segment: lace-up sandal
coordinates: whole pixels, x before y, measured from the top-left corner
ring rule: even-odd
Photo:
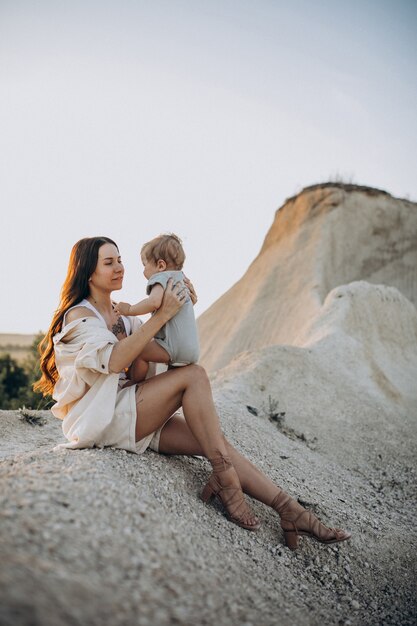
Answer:
[[[336,543],[347,540],[351,537],[351,534],[343,530],[336,528],[330,528],[321,523],[314,514],[305,509],[286,493],[282,490],[274,499],[271,506],[281,516],[281,528],[283,529],[285,542],[287,547],[292,550],[296,550],[299,543],[299,537],[303,535],[311,538],[321,543],[329,544]]]
[[[213,472],[201,495],[202,500],[207,504],[213,497],[218,497],[222,503],[226,510],[228,519],[239,526],[250,531],[255,531],[259,529],[261,525],[260,521],[256,518],[245,501],[241,487],[236,485],[236,480],[233,480],[233,474],[237,475],[229,457],[220,455],[209,460],[213,468]],[[230,477],[226,484],[226,473],[230,473]]]

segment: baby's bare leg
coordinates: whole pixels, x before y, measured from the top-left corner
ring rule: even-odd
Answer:
[[[153,339],[147,344],[138,357],[141,359],[148,362],[162,363],[169,364],[170,358],[168,352]]]
[[[132,382],[142,382],[147,376],[149,366],[149,362],[158,363],[169,363],[170,359],[169,355],[166,350],[159,345],[155,340],[151,340],[145,347],[139,356],[135,359],[130,368],[129,376]]]

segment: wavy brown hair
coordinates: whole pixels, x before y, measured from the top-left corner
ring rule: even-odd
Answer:
[[[39,345],[41,377],[33,386],[34,390],[47,395],[52,393],[59,376],[56,366],[53,339],[54,335],[61,331],[65,313],[73,306],[80,302],[89,295],[88,280],[95,270],[97,265],[99,250],[101,246],[107,243],[114,244],[118,250],[117,244],[112,239],[105,237],[82,238],[73,246],[70,257],[66,279],[61,289],[59,305],[55,312],[47,333]]]

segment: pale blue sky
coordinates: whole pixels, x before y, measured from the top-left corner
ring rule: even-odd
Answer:
[[[200,314],[241,277],[259,250],[278,206],[302,187],[341,176],[348,180],[385,189],[394,195],[417,200],[417,2],[377,0],[328,1],[206,0],[41,1],[0,0],[0,198],[2,210],[2,299],[0,332],[33,332],[46,329],[56,305],[72,244],[82,237],[103,234],[117,240],[126,266],[125,288],[114,298],[135,301],[143,296],[145,283],[139,263],[140,244],[161,232],[174,231],[183,238],[187,256],[185,270],[194,281],[200,297],[196,314]]]

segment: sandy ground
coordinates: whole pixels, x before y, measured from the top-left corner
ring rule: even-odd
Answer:
[[[401,434],[397,456],[384,444],[383,433],[374,449],[368,451],[368,461],[338,462],[331,450],[317,435],[313,443],[300,431],[285,434],[263,413],[257,416],[248,411],[245,400],[237,402],[215,391],[224,429],[229,438],[270,476],[328,523],[350,529],[353,539],[343,544],[326,547],[305,538],[296,553],[286,550],[276,514],[255,502],[254,507],[264,524],[258,533],[249,533],[228,522],[218,506],[205,506],[198,498],[210,467],[201,458],[165,457],[149,451],[140,457],[120,450],[52,451],[55,443],[62,440],[59,422],[47,412],[33,414],[41,418],[32,425],[16,412],[1,412],[1,460],[0,624],[5,625],[55,625],[255,624],[416,624],[415,585],[415,470],[411,455],[415,431]],[[363,418],[362,433],[366,434],[366,422]],[[336,437],[333,446],[342,446]]]

